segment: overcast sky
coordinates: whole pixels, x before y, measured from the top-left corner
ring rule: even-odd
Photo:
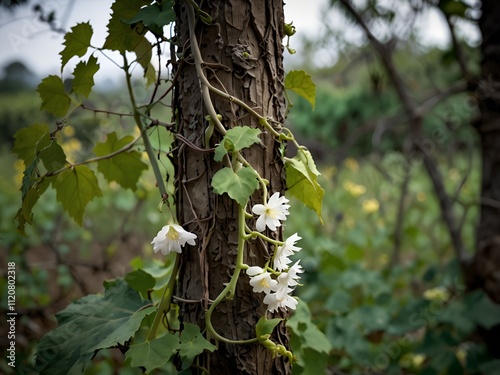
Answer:
[[[45,76],[49,74],[58,74],[59,58],[58,53],[62,50],[63,35],[50,31],[47,25],[38,21],[29,6],[13,14],[3,10],[0,16],[0,67],[14,60],[22,60],[32,71],[41,76]],[[88,0],[84,1],[56,0],[43,1],[45,9],[55,9],[59,20],[64,23],[57,25],[68,31],[76,23],[90,21],[94,31],[92,45],[102,45],[109,17],[110,7],[113,0]],[[328,0],[288,0],[285,9],[287,23],[292,21],[297,28],[297,36],[292,39],[292,47],[296,48],[301,34],[315,35],[321,28],[321,16]],[[448,41],[449,36],[439,15],[431,12],[425,15],[418,21],[417,25],[422,31],[422,39],[424,43],[431,44],[443,45]],[[96,81],[104,81],[108,78],[114,79],[120,73],[112,63],[99,55],[101,68],[96,77]],[[64,71],[71,72],[74,66],[70,63]],[[472,40],[478,36],[471,35]]]

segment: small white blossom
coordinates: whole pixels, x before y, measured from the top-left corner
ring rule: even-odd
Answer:
[[[286,239],[285,244],[277,247],[274,256],[273,264],[275,270],[282,271],[288,268],[288,264],[292,262],[288,257],[294,254],[293,253],[301,250],[301,248],[293,245],[302,238],[296,233]]]
[[[289,272],[282,272],[278,277],[278,285],[283,287],[282,288],[295,286],[298,285],[298,281],[301,277],[297,274],[305,272],[299,263],[301,261],[299,260],[287,271]]]
[[[280,307],[285,308],[289,308],[295,311],[297,304],[297,300],[293,297],[288,294],[280,295],[277,293],[270,293],[265,296],[263,302],[268,305],[268,311],[272,312],[277,311]]]
[[[275,192],[270,198],[267,203],[263,204],[257,204],[253,206],[252,211],[254,214],[259,215],[259,217],[256,222],[256,227],[257,231],[262,232],[265,230],[266,226],[272,231],[276,231],[277,227],[281,226],[280,220],[286,220],[286,215],[289,215],[288,208],[291,206],[287,204],[290,201],[283,196],[281,198],[279,192]]]
[[[249,274],[248,270],[247,268],[247,273],[250,277],[250,284],[253,288],[254,293],[258,293],[263,292],[267,294],[271,292],[271,291],[275,289],[278,283],[277,281],[271,278],[271,274],[269,272],[265,272],[259,267],[249,267],[252,268],[260,268],[261,273],[251,276],[250,274],[257,270],[251,270]]]
[[[196,245],[194,240],[198,237],[196,235],[183,229],[180,225],[176,224],[170,224],[164,226],[158,233],[151,243],[153,244],[153,249],[155,253],[161,251],[163,255],[167,255],[173,251],[180,253],[182,252],[181,246],[182,248],[187,243],[190,245]]]

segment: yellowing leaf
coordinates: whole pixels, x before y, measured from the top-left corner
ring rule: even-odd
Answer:
[[[61,202],[63,208],[78,224],[82,225],[84,212],[88,203],[96,197],[103,196],[99,187],[97,179],[93,171],[84,165],[80,165],[67,170],[59,174],[56,179],[52,181],[52,185],[56,192],[57,201]]]
[[[58,117],[63,117],[67,112],[70,106],[71,100],[65,91],[62,79],[59,76],[51,75],[42,80],[37,89],[42,100],[41,109],[49,112]]]
[[[95,73],[99,70],[99,65],[97,62],[97,57],[91,56],[86,64],[83,60],[76,67],[73,73],[74,77],[72,84],[73,91],[78,94],[88,97],[94,84],[94,78]]]
[[[146,37],[141,36],[137,38],[136,43],[132,45],[132,50],[136,53],[137,61],[143,68],[146,75],[147,70],[151,64],[152,52],[153,47]]]
[[[145,76],[147,82],[146,85],[148,87],[156,82],[157,78],[156,75],[156,71],[154,67],[150,62],[148,66],[148,67],[145,71],[144,77]]]
[[[297,198],[303,203],[314,210],[322,222],[321,214],[324,191],[317,181],[317,176],[320,174],[316,167],[313,159],[309,151],[304,149],[299,149],[296,156],[292,159],[288,158],[285,159],[286,182],[288,188],[287,192]]]
[[[110,158],[98,161],[98,171],[103,174],[107,181],[115,181],[123,187],[128,189],[135,190],[139,179],[143,171],[148,168],[147,164],[141,161],[141,154],[136,151],[124,151]],[[116,134],[117,133],[113,132],[108,135],[105,143],[99,143],[95,146],[94,151],[97,156],[104,156],[120,150],[129,144],[133,140],[133,136],[127,136],[118,140]]]
[[[309,101],[313,109],[315,108],[316,90],[316,86],[309,75],[302,70],[293,70],[288,73],[285,78],[285,88],[293,91],[308,101]]]
[[[66,33],[64,42],[65,48],[60,52],[61,58],[61,71],[66,64],[72,57],[76,56],[81,57],[87,52],[93,32],[91,25],[87,22],[85,23],[80,23],[73,27],[70,32]]]

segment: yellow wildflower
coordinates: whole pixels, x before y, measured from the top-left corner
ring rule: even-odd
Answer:
[[[362,208],[364,212],[369,214],[372,213],[377,212],[379,208],[379,204],[378,200],[373,198],[374,199],[367,199],[363,200],[362,204]]]

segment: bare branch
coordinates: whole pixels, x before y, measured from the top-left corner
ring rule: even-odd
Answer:
[[[443,219],[448,229],[455,252],[458,259],[463,264],[466,254],[459,227],[456,222],[455,211],[453,206],[453,202],[445,189],[442,177],[435,161],[428,153],[418,141],[422,136],[422,114],[419,110],[419,108],[410,95],[402,77],[396,68],[392,56],[392,50],[388,44],[384,44],[377,39],[372,33],[361,15],[354,9],[349,0],[339,0],[342,5],[350,12],[358,24],[364,31],[371,43],[378,53],[381,60],[402,104],[410,126],[410,131],[414,142],[414,146],[421,152],[426,170],[433,184],[434,190],[439,202]]]

